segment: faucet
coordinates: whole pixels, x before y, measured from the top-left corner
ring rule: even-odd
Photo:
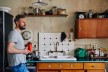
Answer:
[[[61,50],[63,51],[58,51],[57,48],[59,46],[59,42],[56,42],[56,46],[54,43],[55,49],[53,52],[52,50],[48,51],[48,56],[49,54],[49,53],[58,52],[63,53],[63,55],[65,55],[65,51]]]
[[[56,42],[55,52],[56,50],[57,52],[57,44],[59,47],[59,42]]]

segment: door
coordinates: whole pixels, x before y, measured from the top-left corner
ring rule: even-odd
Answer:
[[[95,19],[80,19],[78,22],[78,38],[96,38],[97,24],[97,20]]]
[[[0,62],[0,72],[2,72],[4,66],[3,63],[3,12],[0,11],[0,59],[1,57]]]
[[[1,57],[0,62],[0,72],[5,72],[5,68],[8,67],[8,63],[7,59],[8,61],[7,56],[7,51],[6,50],[7,46],[8,36],[9,32],[13,29],[13,23],[12,25],[13,21],[13,16],[7,13],[8,12],[0,11],[0,49],[1,47],[0,52],[0,59]]]
[[[97,22],[98,22],[97,29],[97,37],[100,38],[108,38],[108,19],[98,19]]]

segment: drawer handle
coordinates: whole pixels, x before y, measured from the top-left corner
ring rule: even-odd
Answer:
[[[62,67],[62,65],[58,66],[61,67]]]
[[[80,31],[82,30],[81,26],[80,29],[79,27]]]
[[[70,65],[70,67],[73,67],[73,65]]]
[[[97,67],[93,65],[92,67]]]
[[[52,65],[47,66],[50,68],[51,66]]]

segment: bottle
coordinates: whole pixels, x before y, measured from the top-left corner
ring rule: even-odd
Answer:
[[[90,11],[89,9],[88,18],[92,18],[93,13],[91,9]]]
[[[36,45],[34,45],[33,50],[33,57],[36,57],[36,53],[37,49],[36,51]]]

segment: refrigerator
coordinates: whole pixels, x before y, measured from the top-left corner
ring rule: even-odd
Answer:
[[[8,67],[8,64],[7,53],[6,49],[7,47],[8,35],[13,28],[13,16],[10,14],[6,12],[2,11],[0,11],[0,72],[6,72],[5,69],[6,71],[6,67]]]

